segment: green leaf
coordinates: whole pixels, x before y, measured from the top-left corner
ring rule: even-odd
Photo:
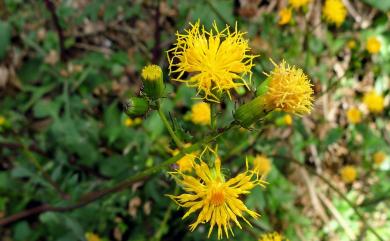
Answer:
[[[324,142],[323,142],[325,146],[327,146],[334,143],[340,139],[342,137],[343,133],[343,129],[338,127],[339,128],[334,128],[330,130],[325,138]]]
[[[52,101],[43,99],[41,100],[39,100],[34,107],[33,112],[34,110],[34,116],[38,118],[41,118],[49,116],[54,117],[56,117],[58,113],[60,106],[61,105],[57,102]]]
[[[17,241],[22,241],[29,240],[29,235],[30,237],[31,230],[27,222],[26,221],[22,221],[24,222],[17,223],[14,228],[14,240]]]
[[[9,46],[11,37],[11,30],[9,24],[6,22],[0,21],[0,59],[1,61],[4,57]]]
[[[366,3],[372,6],[373,7],[378,9],[384,12],[386,12],[390,10],[390,1],[378,0],[362,0]]]

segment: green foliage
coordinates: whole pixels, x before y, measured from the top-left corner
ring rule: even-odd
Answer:
[[[175,42],[175,34],[198,20],[208,28],[215,22],[220,30],[228,24],[245,32],[255,58],[251,87],[232,90],[233,100],[224,100],[217,108],[217,128],[232,124],[237,107],[256,97],[256,87],[265,82],[273,66],[268,57],[277,62],[283,59],[303,69],[309,76],[316,92],[316,106],[311,116],[294,118],[291,126],[283,122],[284,113],[275,112],[246,130],[235,127],[225,132],[209,145],[218,146],[224,172],[227,178],[245,169],[246,156],[250,158],[263,153],[272,161],[272,168],[265,180],[269,183],[265,189],[256,187],[244,201],[248,207],[257,211],[263,216],[257,220],[251,220],[253,227],[244,224],[242,230],[234,228],[235,240],[257,240],[264,232],[279,231],[292,240],[349,240],[345,223],[355,236],[362,235],[363,240],[377,240],[351,206],[317,176],[325,176],[361,211],[380,236],[386,240],[390,238],[389,181],[389,158],[380,166],[373,164],[372,154],[381,150],[389,155],[389,109],[388,105],[390,64],[389,1],[367,0],[351,4],[362,14],[373,13],[369,26],[360,26],[351,15],[339,29],[322,21],[320,9],[305,8],[294,10],[292,22],[285,26],[278,26],[278,8],[265,0],[257,6],[244,5],[244,1],[213,0],[191,1],[125,1],[54,1],[59,25],[64,36],[65,59],[61,60],[60,37],[54,21],[44,1],[5,0],[5,13],[1,9],[0,34],[0,116],[6,120],[0,126],[0,219],[47,204],[56,207],[68,207],[91,198],[91,202],[63,212],[50,211],[29,216],[0,229],[2,240],[28,241],[49,240],[84,240],[87,232],[97,233],[103,240],[205,240],[209,226],[205,224],[190,233],[188,226],[197,218],[194,214],[182,221],[183,211],[165,195],[175,193],[176,184],[169,174],[176,166],[170,165],[159,171],[152,169],[170,158],[179,145],[172,140],[152,101],[146,114],[129,120],[122,106],[131,96],[141,96],[142,82],[140,72],[145,65],[154,62],[161,66],[164,72],[165,92],[159,103],[174,133],[184,144],[201,142],[217,131],[191,122],[191,106],[201,100],[195,98],[196,90],[178,82],[170,82],[166,52]],[[387,98],[384,111],[376,115],[369,113],[362,102],[362,96],[368,89],[375,89]],[[347,185],[340,180],[339,169],[346,164],[357,166],[359,176],[355,184]],[[372,56],[365,50],[366,38],[377,35],[381,42],[381,52]],[[348,124],[346,113],[350,106],[358,106],[364,113],[360,124]],[[144,170],[153,170],[131,185],[117,186],[122,182],[134,177]],[[330,208],[319,196],[318,191],[331,201]],[[159,2],[159,25],[156,29],[156,7]],[[320,205],[326,215],[324,219],[314,205]],[[356,48],[347,47],[350,40],[356,41]],[[302,176],[302,170],[307,170],[309,181]],[[100,196],[102,190],[112,190]],[[218,239],[214,233],[209,240]]]

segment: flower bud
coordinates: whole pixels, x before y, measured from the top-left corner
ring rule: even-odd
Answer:
[[[143,82],[143,91],[146,95],[152,99],[157,99],[163,96],[164,92],[163,73],[160,67],[156,65],[148,65],[143,68],[141,75]]]
[[[247,128],[254,123],[259,120],[264,118],[269,112],[264,109],[264,98],[263,96],[259,96],[244,104],[239,107],[234,114],[234,116],[235,120],[239,122],[241,126]]]
[[[140,116],[144,115],[148,110],[149,109],[149,105],[148,101],[143,98],[137,97],[132,97],[126,101],[124,108],[125,106],[125,113],[129,116],[131,117]]]

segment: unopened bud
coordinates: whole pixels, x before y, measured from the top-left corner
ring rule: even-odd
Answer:
[[[143,68],[141,75],[143,82],[143,91],[146,95],[152,99],[157,99],[163,96],[164,92],[163,73],[160,67],[156,65],[148,65]]]
[[[143,98],[137,97],[132,97],[126,101],[124,108],[125,106],[125,113],[129,116],[131,117],[140,116],[144,115],[149,109],[149,104],[147,100]]]
[[[247,128],[254,123],[259,120],[263,119],[269,112],[264,109],[264,98],[261,96],[259,96],[244,104],[239,107],[234,114],[234,116],[235,120],[239,122],[241,126]]]

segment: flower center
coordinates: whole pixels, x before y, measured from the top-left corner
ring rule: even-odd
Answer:
[[[223,189],[217,189],[213,191],[211,197],[211,204],[218,206],[222,205],[223,204],[225,199],[225,195],[223,191]]]

